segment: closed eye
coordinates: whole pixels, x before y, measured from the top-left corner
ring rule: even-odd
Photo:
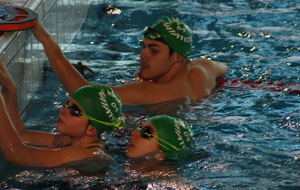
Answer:
[[[145,50],[145,45],[142,40],[141,42],[140,40],[140,44],[143,50],[144,48]]]

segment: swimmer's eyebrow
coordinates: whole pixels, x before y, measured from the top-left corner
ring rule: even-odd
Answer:
[[[143,41],[141,42],[145,48],[145,46],[150,47],[161,47],[157,44],[149,44],[145,45],[145,43]]]
[[[159,45],[155,44],[149,44],[146,46],[151,47],[155,47],[153,46],[159,47]]]

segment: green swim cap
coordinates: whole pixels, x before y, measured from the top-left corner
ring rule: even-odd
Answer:
[[[161,147],[164,152],[177,152],[186,151],[190,150],[193,146],[194,142],[193,137],[193,133],[188,125],[181,120],[181,119],[168,116],[164,115],[159,115],[157,116],[151,117],[149,120],[153,123],[158,133],[158,136],[160,140],[159,142],[162,146]],[[175,150],[171,145],[176,146]]]
[[[175,51],[186,58],[189,56],[191,50],[192,42],[192,33],[189,27],[183,22],[177,18],[171,17],[165,17],[164,19],[160,20],[155,23],[145,31],[143,32],[145,39],[160,41],[161,40],[155,40],[160,37],[159,36],[155,34],[153,36],[153,32],[151,32],[151,28],[157,31],[161,34],[161,36],[169,47],[170,47]]]
[[[71,97],[77,101],[87,115],[103,122],[115,122],[119,118],[122,108],[122,104],[119,96],[114,90],[109,87],[101,85],[88,85],[80,88],[75,91],[71,96]],[[99,135],[105,131],[111,131],[115,128],[113,125],[109,125],[95,121],[90,119],[91,124],[96,128]]]

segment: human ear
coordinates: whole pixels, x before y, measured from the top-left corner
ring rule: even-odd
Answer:
[[[97,135],[98,132],[97,131],[95,127],[90,124],[89,125],[86,132],[88,134],[86,135],[94,136],[92,135]]]
[[[176,54],[177,62],[183,62],[185,59],[185,57],[184,57],[176,52],[175,51]]]

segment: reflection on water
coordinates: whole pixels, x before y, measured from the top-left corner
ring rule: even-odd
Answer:
[[[114,133],[104,135],[110,147],[109,152],[114,158],[111,170],[104,174],[84,175],[71,168],[61,168],[53,170],[33,170],[25,168],[18,168],[3,178],[2,186],[19,188],[26,187],[49,188],[68,187],[80,189],[91,188],[106,189],[188,189],[193,187],[200,189],[294,189],[300,188],[299,177],[299,159],[300,155],[299,136],[299,96],[291,94],[263,89],[249,89],[243,90],[226,88],[218,90],[202,100],[194,101],[187,99],[162,103],[155,105],[124,107],[124,116],[127,121],[127,127]],[[201,57],[216,59],[227,64],[230,68],[227,78],[245,79],[265,81],[279,81],[287,83],[299,83],[300,46],[299,37],[299,12],[299,3],[273,0],[263,1],[244,0],[238,1],[170,1],[118,1],[92,4],[86,21],[72,43],[66,50],[66,54],[73,64],[79,61],[95,70],[95,74],[87,80],[118,85],[132,81],[139,68],[139,57],[140,47],[138,40],[142,38],[140,31],[161,17],[171,15],[179,17],[193,29],[194,37],[194,45],[192,49],[192,58]],[[148,116],[157,113],[164,113],[178,117],[192,124],[196,142],[196,150],[189,160],[181,160],[178,164],[177,176],[171,179],[153,179],[137,177],[134,172],[126,169],[127,159],[124,154],[130,138],[130,132],[141,124]],[[45,82],[34,98],[25,117],[27,125],[32,129],[51,131],[55,125],[59,108],[67,97],[67,93],[52,73],[45,73]],[[6,168],[7,164],[2,161],[2,165]]]

